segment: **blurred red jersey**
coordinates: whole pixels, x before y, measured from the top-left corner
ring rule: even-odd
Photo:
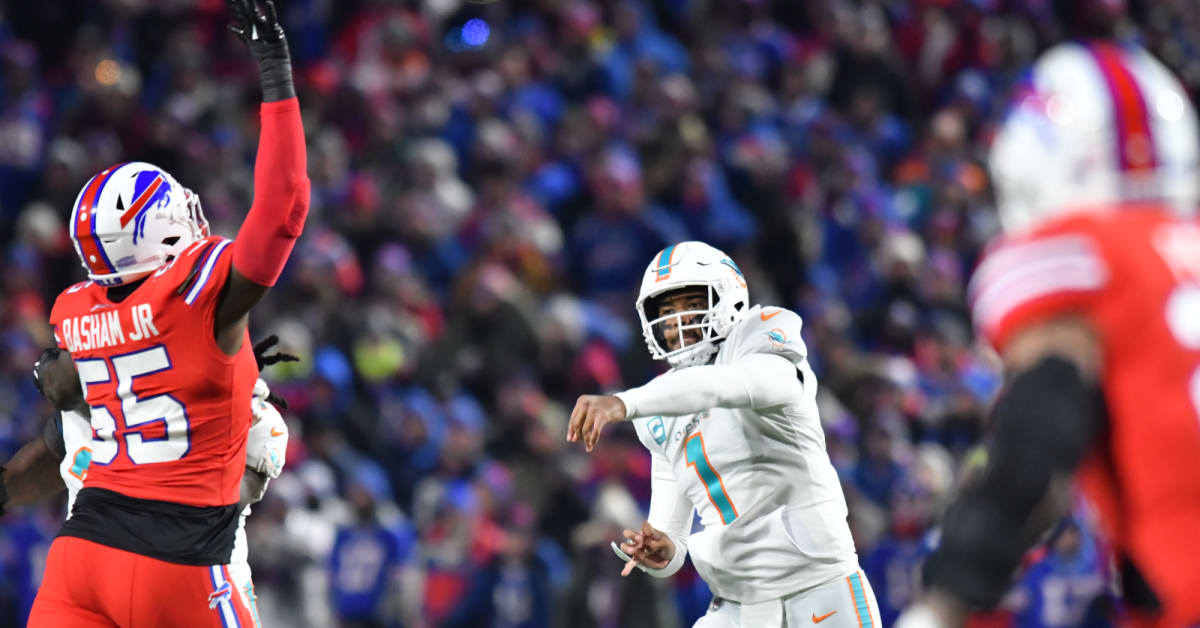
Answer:
[[[119,303],[108,300],[107,289],[90,282],[76,284],[59,295],[50,316],[58,344],[70,352],[76,363],[90,409],[94,436],[91,464],[84,488],[104,488],[128,497],[195,506],[223,506],[236,503],[246,456],[246,439],[251,419],[249,399],[258,373],[248,334],[236,356],[224,355],[214,339],[214,319],[218,298],[232,267],[232,241],[211,236],[194,244],[169,264],[149,276],[132,294]]]
[[[1022,329],[1064,315],[1084,316],[1099,333],[1104,359],[1102,383],[1110,426],[1080,472],[1080,484],[1099,511],[1114,548],[1138,568],[1164,608],[1158,625],[1181,626],[1200,621],[1200,472],[1195,471],[1200,457],[1200,223],[1157,208],[1144,207],[1107,213],[1082,214],[1052,221],[1031,232],[1002,240],[987,253],[970,284],[971,302],[976,326],[999,351]]]

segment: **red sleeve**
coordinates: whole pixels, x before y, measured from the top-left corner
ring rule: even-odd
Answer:
[[[306,150],[303,128],[297,99],[291,99],[263,104],[261,110],[262,128],[255,168],[255,194],[253,204],[239,232],[233,248],[233,265],[244,276],[258,284],[269,286],[276,282],[304,225],[309,205],[309,183],[306,173]]]
[[[1038,233],[1001,244],[988,252],[969,283],[969,298],[976,329],[1000,352],[1016,332],[1034,323],[1070,313],[1087,313],[1110,280],[1110,271],[1096,238],[1086,231],[1062,231]]]

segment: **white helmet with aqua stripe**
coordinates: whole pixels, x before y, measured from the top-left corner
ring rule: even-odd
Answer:
[[[734,261],[723,252],[703,242],[689,241],[671,245],[655,255],[644,274],[636,307],[646,342],[653,359],[667,360],[675,368],[704,364],[714,356],[721,340],[725,339],[749,309],[748,289],[743,274]]]

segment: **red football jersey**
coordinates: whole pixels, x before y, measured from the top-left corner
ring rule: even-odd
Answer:
[[[214,320],[218,298],[232,267],[232,242],[219,237],[210,237],[194,244],[169,264],[152,274],[131,294],[118,304],[108,300],[105,288],[88,281],[72,286],[58,296],[50,316],[58,344],[69,351],[75,360],[91,412],[93,433],[92,458],[84,487],[101,487],[129,497],[165,501],[194,506],[221,506],[236,503],[246,458],[246,439],[251,419],[249,399],[258,374],[248,333],[238,354],[225,356],[214,339]]]
[[[1132,559],[1162,601],[1164,612],[1159,625],[1174,626],[1200,621],[1200,398],[1200,222],[1179,217],[1163,209],[1145,207],[1104,213],[1081,214],[1053,221],[1029,233],[1001,241],[987,253],[971,282],[971,303],[977,327],[999,351],[1022,329],[1059,316],[1073,314],[1085,317],[1099,333],[1103,354],[1102,385],[1109,414],[1109,429],[1080,472],[1080,484],[1096,506],[1115,548]]]

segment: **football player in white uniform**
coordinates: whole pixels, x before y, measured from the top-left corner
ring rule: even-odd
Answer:
[[[636,307],[652,357],[668,361],[672,369],[644,386],[607,396],[581,396],[571,414],[567,440],[583,440],[590,452],[606,424],[630,419],[652,458],[652,494],[648,520],[639,531],[626,530],[624,543],[612,546],[627,562],[624,574],[636,567],[660,578],[678,571],[687,553],[715,596],[708,613],[695,624],[698,628],[821,625],[825,628],[881,626],[873,591],[859,566],[847,519],[847,507],[837,476],[827,454],[816,403],[817,381],[808,363],[799,315],[782,308],[750,306],[745,280],[738,266],[724,253],[702,242],[684,242],[665,248],[649,263]],[[692,533],[694,512],[700,515],[702,530]]]
[[[32,471],[7,480],[8,487],[31,498],[13,500],[14,505],[55,494],[65,485],[68,492],[67,518],[70,518],[77,493],[83,486],[91,460],[92,432],[89,409],[84,401],[77,374],[69,353],[49,348],[35,366],[34,372],[38,387],[60,413],[49,421],[42,439],[45,453],[61,459],[57,466],[63,484],[54,484],[47,472],[37,473],[36,464],[25,466]],[[262,499],[270,479],[277,478],[283,469],[288,439],[287,425],[273,403],[282,401],[272,396],[265,381],[258,379],[251,398],[253,421],[248,434],[246,472],[243,478],[239,503],[243,504],[230,563],[230,576],[254,618],[255,626],[261,626],[257,611],[256,597],[249,564],[245,524],[252,504]],[[254,347],[260,367],[279,361],[294,361],[296,357],[285,354],[263,355],[274,342],[272,337]],[[32,451],[28,445],[22,450]]]

